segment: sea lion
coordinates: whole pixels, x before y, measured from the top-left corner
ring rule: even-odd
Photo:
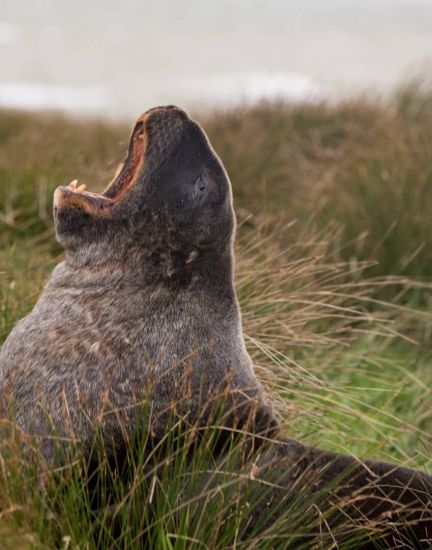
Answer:
[[[128,153],[122,169],[102,194],[89,193],[75,182],[54,192],[54,216],[57,239],[66,250],[65,260],[56,267],[32,312],[15,326],[0,351],[0,403],[3,413],[12,414],[20,429],[35,436],[46,460],[57,460],[54,435],[68,447],[71,436],[82,442],[85,452],[92,447],[96,420],[107,448],[115,455],[142,420],[137,403],[151,403],[151,430],[156,438],[163,434],[169,412],[192,424],[206,423],[220,395],[224,396],[226,426],[246,427],[263,440],[262,451],[254,467],[272,482],[268,502],[283,503],[283,496],[305,483],[309,492],[325,491],[332,481],[336,483],[326,500],[347,499],[355,493],[362,494],[362,506],[352,508],[369,521],[377,521],[382,515],[402,510],[417,538],[425,538],[432,529],[430,514],[424,519],[430,502],[431,481],[428,475],[390,465],[321,451],[284,438],[268,442],[278,429],[270,406],[266,402],[244,344],[240,313],[233,282],[233,238],[235,226],[230,180],[201,127],[177,106],[152,108],[139,118],[132,133]]]
[[[131,136],[128,154],[122,169],[101,195],[89,192],[75,183],[56,189],[54,197],[54,217],[57,240],[65,247],[66,257],[54,270],[34,309],[14,327],[3,346],[0,356],[0,399],[3,410],[11,408],[18,425],[38,438],[45,457],[52,460],[53,434],[61,438],[77,437],[88,449],[92,444],[95,420],[101,418],[100,426],[108,447],[117,448],[137,421],[136,404],[146,399],[151,388],[152,432],[162,435],[167,412],[184,416],[189,423],[204,422],[208,415],[201,405],[224,394],[234,415],[227,422],[241,424],[252,414],[255,422],[263,426],[275,425],[270,408],[265,402],[243,339],[239,308],[233,284],[233,237],[235,225],[230,182],[221,162],[213,150],[204,132],[182,109],[169,106],[149,110],[137,120]]]

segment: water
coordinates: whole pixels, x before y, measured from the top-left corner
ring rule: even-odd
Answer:
[[[0,105],[34,109],[55,108],[74,113],[115,118],[133,117],[154,104],[173,103],[196,108],[256,101],[262,98],[285,98],[293,101],[310,100],[370,90],[385,93],[405,78],[421,73],[432,56],[432,0],[241,0],[237,1],[217,0],[148,1],[144,0],[77,0],[70,2],[59,0],[3,0],[0,9]]]

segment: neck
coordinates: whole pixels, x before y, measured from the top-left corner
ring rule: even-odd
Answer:
[[[232,295],[234,300],[232,253],[230,245],[225,251],[221,252],[209,249],[199,252],[189,264],[188,262],[189,254],[166,249],[157,251],[148,251],[132,247],[116,256],[112,250],[109,255],[95,254],[91,262],[82,256],[67,251],[65,260],[56,267],[49,282],[50,287],[74,288],[86,290],[129,289],[133,288],[151,290],[165,288],[171,291],[186,289],[199,293],[214,294],[222,296]]]

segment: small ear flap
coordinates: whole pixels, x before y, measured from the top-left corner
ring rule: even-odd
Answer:
[[[185,264],[189,264],[193,262],[198,256],[199,254],[198,250],[192,250],[188,255],[185,260]]]

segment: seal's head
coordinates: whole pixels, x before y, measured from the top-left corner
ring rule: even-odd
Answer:
[[[174,106],[152,108],[138,119],[132,132],[127,157],[120,171],[102,194],[90,193],[74,182],[68,186],[56,188],[54,199],[54,213],[56,232],[59,242],[75,257],[85,257],[85,264],[101,261],[102,255],[120,258],[130,249],[145,251],[148,256],[168,255],[176,261],[188,265],[209,251],[224,253],[230,249],[234,225],[230,182],[221,162],[213,150],[202,128],[183,110]],[[92,251],[90,256],[86,251]]]

